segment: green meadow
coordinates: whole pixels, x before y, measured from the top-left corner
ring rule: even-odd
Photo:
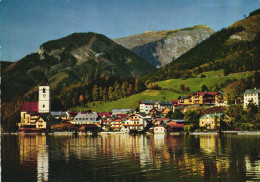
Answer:
[[[87,104],[87,106],[79,107],[70,109],[70,110],[85,111],[90,109],[94,110],[98,112],[106,112],[111,111],[114,109],[135,109],[138,107],[140,100],[173,100],[178,98],[179,94],[171,91],[165,90],[146,90],[146,91],[133,95],[129,97],[120,99],[116,101],[108,102],[95,102]]]
[[[195,92],[201,90],[202,85],[206,85],[210,89],[213,85],[218,84],[224,83],[228,80],[233,79],[238,79],[246,78],[252,75],[254,73],[252,72],[238,73],[230,74],[226,76],[222,76],[224,75],[224,71],[222,70],[217,70],[219,71],[203,72],[205,73],[201,73],[207,77],[201,78],[201,74],[197,75],[197,77],[196,78],[180,79],[173,79],[156,82],[154,83],[158,84],[158,86],[164,89],[167,88],[172,88],[181,92],[180,87],[181,83],[182,84],[189,87],[190,88],[190,92]]]
[[[205,78],[201,78],[201,74],[199,74],[196,78],[189,78],[184,80],[182,79],[173,79],[156,82],[163,90],[147,90],[143,92],[124,98],[120,99],[116,101],[108,102],[93,102],[83,106],[69,109],[72,111],[75,110],[79,111],[94,110],[97,112],[108,112],[114,109],[135,109],[138,107],[140,100],[175,100],[181,95],[187,95],[190,93],[201,90],[202,85],[206,85],[210,89],[214,84],[218,84],[225,83],[229,79],[239,79],[246,78],[252,75],[254,72],[237,73],[224,76],[224,70],[217,70],[219,71],[204,72],[202,74],[206,76]],[[180,87],[181,84],[183,84],[190,87],[190,92],[186,93],[181,93]],[[167,90],[165,89],[173,89],[177,90],[180,94],[173,91]]]

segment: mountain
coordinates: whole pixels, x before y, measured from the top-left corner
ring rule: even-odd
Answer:
[[[66,37],[56,40],[49,41],[41,45],[39,50],[35,53],[30,54],[6,67],[2,71],[2,105],[12,102],[14,106],[21,100],[30,100],[32,93],[37,97],[38,86],[41,84],[46,84],[50,85],[52,89],[59,88],[65,88],[70,85],[85,82],[90,82],[99,78],[106,79],[113,77],[128,78],[137,78],[153,72],[155,68],[137,55],[131,51],[117,44],[103,35],[94,33],[75,33]],[[6,111],[6,107],[1,107]]]
[[[200,25],[191,27],[188,28],[180,29],[164,31],[148,31],[144,33],[127,37],[116,39],[114,41],[130,50],[131,50],[156,67],[160,67],[170,63],[189,50],[210,36],[214,31],[209,27],[205,25]]]
[[[0,61],[1,69],[1,71],[5,69],[7,67],[13,63],[14,62],[6,61]],[[0,71],[0,73],[1,73],[1,72]]]
[[[240,21],[236,22],[229,27],[221,30],[213,34],[207,39],[203,41],[198,45],[193,48],[181,56],[173,62],[165,66],[148,78],[146,77],[145,79],[152,82],[155,81],[181,77],[186,78],[204,71],[207,71],[223,69],[225,70],[225,74],[232,73],[256,70],[260,70],[260,23],[260,15],[259,11],[256,11],[248,17]]]

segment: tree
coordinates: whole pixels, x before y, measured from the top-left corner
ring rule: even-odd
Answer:
[[[130,83],[127,90],[127,94],[128,96],[133,94],[133,85],[131,84]]]
[[[216,92],[220,90],[220,89],[217,83],[213,85],[212,90],[214,92]]]
[[[107,88],[104,88],[103,91],[102,98],[105,102],[106,100],[107,102],[108,98]]]
[[[79,102],[82,106],[84,101],[84,96],[81,94],[79,97]]]
[[[201,75],[200,77],[202,78],[206,78],[206,75],[202,74]]]
[[[200,111],[198,110],[189,110],[185,112],[184,119],[186,120],[192,124],[193,124],[196,129],[197,127],[198,129],[199,125]]]
[[[122,97],[121,91],[121,87],[119,83],[117,81],[114,86],[114,95],[116,99],[118,99]]]
[[[249,111],[249,113],[253,115],[253,114],[257,114],[258,112],[258,107],[254,102],[250,101],[250,102],[247,106],[247,107]]]
[[[98,101],[99,99],[99,89],[97,85],[94,85],[92,92],[93,101]]]
[[[208,92],[209,91],[206,85],[203,84],[201,88],[201,92]]]
[[[172,120],[173,111],[169,111],[166,115],[166,118],[171,118]]]
[[[172,114],[172,118],[177,119],[183,119],[184,115],[182,113],[179,109],[175,109],[174,113]]]
[[[19,123],[20,119],[19,112],[18,112],[14,113],[14,114],[10,116],[2,122],[2,126],[5,132],[16,132],[18,128],[17,123],[18,121]]]
[[[186,86],[184,89],[185,92],[189,92],[190,90],[189,86]]]
[[[122,96],[125,97],[127,96],[127,94],[128,82],[126,81],[124,81],[122,85]]]
[[[237,103],[238,101],[238,99],[240,96],[241,98],[246,87],[245,81],[243,80],[239,80],[237,81],[236,81],[232,83],[227,86],[225,91],[225,95],[227,99],[229,104],[232,103]]]
[[[182,84],[179,86],[182,91],[184,91],[185,87],[184,84]]]
[[[145,87],[143,82],[139,79],[136,79],[135,84],[135,93],[138,93],[144,90]]]
[[[102,87],[99,87],[99,100],[101,101],[103,97],[103,91]]]
[[[85,92],[85,101],[87,102],[91,100],[91,96],[87,90]]]
[[[110,86],[109,88],[108,95],[110,101],[112,101],[114,98],[113,87]]]

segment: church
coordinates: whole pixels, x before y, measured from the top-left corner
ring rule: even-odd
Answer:
[[[39,86],[39,93],[38,102],[27,102],[23,104],[21,111],[21,120],[19,124],[18,123],[19,131],[19,132],[24,133],[41,133],[46,132],[47,127],[47,123],[50,117],[51,101],[51,93],[50,86]]]

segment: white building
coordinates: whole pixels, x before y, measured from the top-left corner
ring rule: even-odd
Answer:
[[[151,112],[149,111],[154,108],[154,106],[155,102],[153,101],[140,101],[139,111],[143,113],[149,114],[147,113]]]
[[[71,122],[73,124],[95,124],[100,127],[101,127],[101,120],[97,113],[95,112],[79,112],[74,118]]]
[[[122,121],[122,126],[121,131],[128,131],[132,130],[143,131],[145,126],[147,125],[147,118],[142,116],[138,114],[132,114],[128,116]]]
[[[39,107],[38,112],[41,113],[49,113],[51,108],[51,98],[50,87],[48,86],[39,86],[39,96],[38,109]]]
[[[156,103],[155,101],[154,107],[160,109],[160,110],[164,110],[166,107],[171,108],[173,107],[173,103],[170,101],[157,101]]]
[[[159,125],[158,125],[154,127],[154,134],[165,134],[165,128],[163,126]]]
[[[154,108],[158,108],[160,110],[164,110],[166,107],[171,108],[173,107],[173,103],[170,101],[155,101],[157,102],[153,101],[140,101],[139,109],[140,113],[144,113],[149,114],[150,111]]]
[[[249,103],[252,102],[256,104],[258,107],[260,104],[259,105],[260,97],[260,89],[259,89],[253,88],[255,89],[249,89],[244,92],[244,108],[246,108]]]

